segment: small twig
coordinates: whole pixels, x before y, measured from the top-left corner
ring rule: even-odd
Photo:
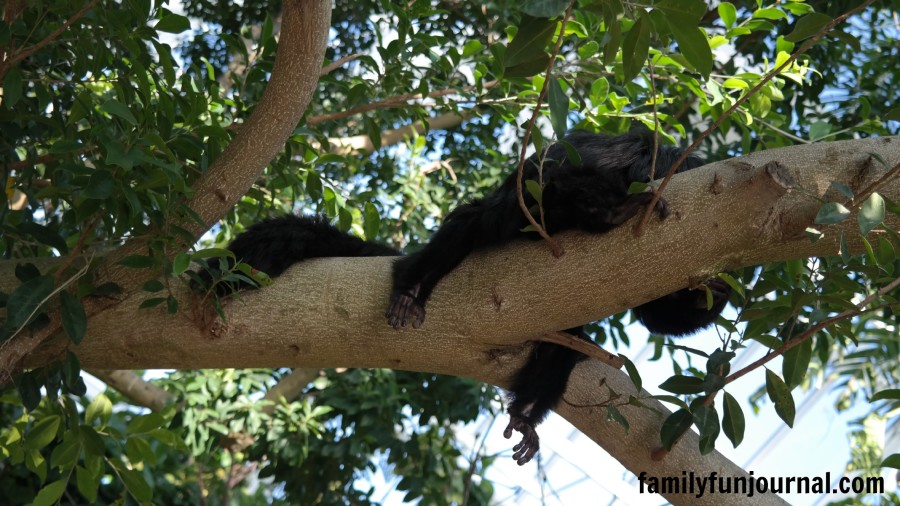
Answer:
[[[649,180],[652,182],[655,178],[655,174],[658,155],[658,134],[660,127],[658,116],[658,108],[657,95],[655,83],[655,73],[652,61],[652,56],[648,56],[648,66],[649,74],[648,78],[651,88],[654,126],[653,137],[653,148],[651,160],[651,167]]]
[[[4,167],[13,170],[20,170],[39,164],[43,164],[61,159],[64,156],[70,156],[83,154],[97,149],[96,145],[80,148],[72,152],[62,155],[50,154],[38,156],[32,159],[27,159],[3,164]]]
[[[95,217],[85,228],[80,235],[74,248],[60,266],[55,275],[55,281],[58,285],[64,273],[80,254],[83,249],[87,237],[93,230],[99,220],[99,217]]]
[[[542,103],[548,92],[550,82],[552,78],[552,71],[556,57],[559,53],[564,37],[565,27],[570,17],[575,0],[572,0],[566,10],[561,23],[559,35],[545,72],[546,77],[531,117],[527,124],[522,143],[517,170],[516,186],[518,203],[520,208],[528,221],[547,243],[555,257],[560,257],[564,252],[561,246],[549,236],[544,228],[537,223],[525,203],[523,191],[523,179],[524,167],[529,140],[541,108]]]
[[[344,57],[322,68],[320,72],[320,77],[326,75],[340,67],[344,64],[348,62],[363,56],[365,55],[362,53],[356,53]]]
[[[324,122],[345,118],[354,115],[380,109],[398,107],[405,105],[410,101],[425,98],[432,98],[455,94],[461,92],[468,92],[476,89],[476,86],[465,86],[459,89],[452,89],[436,90],[431,92],[424,96],[419,93],[401,95],[370,103],[355,107],[344,111],[309,117],[306,121],[306,126],[312,126]],[[483,83],[482,88],[490,88],[497,85],[500,82],[495,80]]]
[[[47,45],[55,39],[91,9],[99,0],[91,0],[88,4],[63,23],[60,27],[49,34],[43,39],[34,45],[24,49],[11,51],[7,60],[3,62],[3,74],[10,68],[17,63],[32,55]],[[2,80],[3,75],[0,76],[0,80]]]
[[[777,127],[769,123],[758,117],[754,116],[754,120],[758,122],[762,125],[793,141],[802,144],[811,144],[814,142],[807,139],[804,139],[791,133]]]
[[[565,332],[551,332],[540,337],[537,341],[553,343],[579,352],[590,357],[598,360],[617,369],[621,369],[624,365],[623,361],[618,355]]]
[[[762,80],[734,103],[678,157],[669,169],[664,179],[658,188],[654,192],[653,198],[647,206],[642,218],[634,230],[637,237],[642,235],[651,217],[662,194],[677,169],[699,145],[714,131],[739,107],[751,97],[756,94],[770,81],[776,77],[779,73],[792,64],[800,56],[805,53],[820,39],[828,32],[851,16],[871,5],[876,0],[866,0],[857,7],[834,19],[820,30],[817,34],[806,41],[801,48],[794,53],[780,65],[767,74]]]
[[[877,180],[860,192],[852,199],[848,200],[845,204],[846,207],[852,211],[859,207],[864,201],[882,185],[900,173],[900,162]]]
[[[70,284],[84,275],[88,270],[90,266],[90,261],[88,261],[81,269],[45,297],[32,311],[21,326],[16,329],[7,339],[4,344],[9,343],[24,329],[39,310],[50,300],[56,295],[65,289]],[[0,349],[2,349],[6,346],[0,345]]]

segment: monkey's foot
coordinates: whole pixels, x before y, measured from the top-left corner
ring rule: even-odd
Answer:
[[[515,415],[510,415],[510,421],[503,433],[504,437],[508,439],[512,436],[512,431],[515,430],[523,434],[522,441],[513,447],[513,459],[521,466],[531,461],[534,456],[539,450],[539,437],[533,425],[522,418]]]
[[[659,216],[660,220],[664,220],[670,215],[670,209],[668,204],[666,200],[662,197],[660,197],[657,202],[655,206],[655,210]]]
[[[424,304],[418,301],[412,293],[393,291],[389,305],[385,315],[389,324],[395,329],[405,327],[409,322],[413,328],[419,328],[424,321],[425,317],[425,311]]]

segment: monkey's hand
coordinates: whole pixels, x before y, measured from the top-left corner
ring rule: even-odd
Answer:
[[[513,459],[521,466],[531,461],[534,456],[539,450],[539,437],[533,425],[517,415],[510,415],[510,421],[503,433],[504,437],[508,439],[511,438],[513,429],[523,434],[522,441],[513,447]]]
[[[391,297],[390,303],[385,314],[389,324],[395,329],[399,329],[406,326],[409,322],[413,328],[419,328],[424,321],[425,317],[425,310],[424,303],[417,299],[416,294],[418,287],[413,290],[405,291],[393,291]]]

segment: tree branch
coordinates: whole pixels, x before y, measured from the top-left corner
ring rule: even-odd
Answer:
[[[448,129],[460,125],[467,117],[463,115],[454,113],[448,113],[429,118],[425,122],[419,121],[400,128],[382,131],[380,137],[380,143],[382,147],[393,145],[414,134],[420,135],[431,129]],[[329,138],[328,152],[343,155],[361,155],[373,152],[375,148],[369,135],[358,135],[349,137]]]
[[[841,198],[829,191],[832,181],[841,181],[857,191],[880,179],[888,170],[867,162],[873,152],[893,165],[900,162],[900,138],[892,137],[806,145],[762,152],[692,170],[673,178],[667,197],[673,212],[665,223],[652,222],[645,237],[635,238],[627,226],[603,235],[568,233],[558,235],[568,254],[555,260],[543,245],[525,241],[471,256],[440,283],[431,303],[428,323],[419,329],[393,330],[382,317],[390,286],[390,258],[316,259],[292,268],[266,289],[243,293],[225,306],[227,321],[201,327],[197,324],[199,308],[172,316],[160,308],[137,310],[140,299],[119,305],[93,317],[83,343],[71,347],[85,367],[121,368],[324,367],[381,367],[457,375],[505,386],[531,349],[522,344],[554,331],[596,320],[672,292],[714,272],[773,261],[839,253],[841,231],[858,236],[855,218],[825,229],[825,237],[813,244],[803,235],[821,205],[819,198]],[[600,380],[621,395],[636,394],[627,375],[593,360],[577,366],[559,412],[634,472],[653,470],[651,474],[679,476],[682,469],[740,475],[744,472],[717,454],[701,458],[692,432],[659,463],[649,457],[658,444],[659,427],[668,410],[653,402],[651,410],[621,406],[632,428],[627,435],[620,426],[608,423],[602,407],[610,402],[606,388],[597,388]],[[900,178],[892,178],[879,189],[886,198],[900,201]],[[737,497],[715,496],[715,503],[696,499],[692,504],[741,504]],[[42,366],[50,357],[40,352],[28,356],[28,366]],[[900,225],[897,215],[890,214],[890,226]],[[183,290],[175,295],[186,301],[192,295]],[[849,247],[863,250],[858,240]],[[648,266],[665,266],[652,272]]]
[[[113,370],[93,369],[87,371],[130,400],[133,404],[145,407],[155,412],[162,410],[173,398],[171,394],[163,389],[145,380],[133,372],[125,370]]]

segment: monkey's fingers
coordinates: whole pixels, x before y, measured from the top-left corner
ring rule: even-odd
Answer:
[[[424,322],[425,316],[425,308],[409,293],[395,293],[391,296],[391,301],[385,314],[389,324],[395,329],[399,330],[401,327],[405,327],[410,322],[414,328],[418,328]]]
[[[539,437],[533,425],[516,416],[511,416],[510,421],[505,429],[503,434],[506,439],[511,438],[513,429],[523,434],[521,441],[513,447],[513,458],[520,466],[530,462],[539,450]]]

